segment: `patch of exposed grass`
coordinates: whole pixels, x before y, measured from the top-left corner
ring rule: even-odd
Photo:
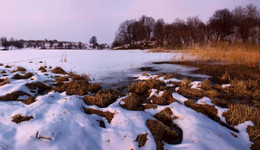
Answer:
[[[90,108],[85,108],[83,107],[85,113],[88,114],[94,114],[98,115],[102,117],[105,117],[108,121],[110,123],[114,117],[114,114],[116,114],[108,111],[104,112],[96,109]]]
[[[224,88],[225,96],[229,97],[227,98],[238,99],[245,102],[252,103],[253,99],[254,100],[260,101],[260,87],[259,89],[260,83],[260,79],[259,81],[255,80],[250,80],[251,79],[247,80],[243,80],[245,81],[239,80],[232,80],[231,82],[231,86]]]
[[[7,65],[6,64],[5,68],[13,68],[11,66]]]
[[[173,93],[167,90],[164,90],[163,94],[161,95],[163,96],[158,96],[160,97],[153,95],[148,99],[150,103],[156,104],[159,105],[168,105],[174,102],[178,102],[177,100],[173,98],[172,94]]]
[[[211,90],[206,90],[205,92],[205,96],[210,97],[208,98],[220,97],[221,95],[219,92],[213,89]]]
[[[132,84],[128,89],[128,91],[136,94],[145,94],[147,92],[148,88],[147,87],[143,82],[139,81],[136,83],[132,83]]]
[[[22,91],[15,91],[17,92],[10,93],[4,96],[0,97],[0,101],[15,101],[21,96],[28,95],[26,96],[31,96],[31,95]]]
[[[196,104],[194,103],[190,100],[184,102],[185,106],[192,108],[192,109],[205,115],[211,119],[219,123],[223,126],[224,126],[235,132],[238,132],[238,130],[228,125],[221,121],[219,117],[217,115],[218,111],[214,106],[206,104],[202,105],[203,104]]]
[[[211,90],[212,88],[212,86],[208,78],[206,78],[206,80],[202,83],[200,83],[198,87],[204,90]]]
[[[169,79],[174,78],[174,74],[168,74],[170,73],[166,74],[164,78],[162,79],[166,80]]]
[[[65,72],[61,67],[56,67],[50,71],[53,73],[56,74],[67,74],[66,70]]]
[[[184,86],[181,86],[177,92],[178,93],[187,98],[194,99],[199,99],[205,96],[205,92],[202,90],[198,89],[188,88]]]
[[[89,86],[87,87],[88,91],[92,93],[96,93],[102,89],[101,85],[98,83],[92,83],[87,85]]]
[[[35,102],[36,102],[35,97],[31,96],[30,97],[24,100],[22,100],[23,103],[27,105],[29,105]]]
[[[89,95],[85,96],[84,98],[84,102],[88,105],[98,105],[96,106],[101,107],[103,108],[108,106],[116,101],[119,95],[119,93],[113,90],[109,89],[110,90],[100,90],[94,97]]]
[[[0,63],[0,66],[4,66],[4,64],[2,63]]]
[[[42,66],[38,69],[38,70],[42,72],[47,72],[46,68]]]
[[[25,72],[27,70],[23,67],[20,66],[16,68],[16,71]]]
[[[171,115],[172,117],[173,113],[169,107],[168,107],[164,109],[160,112],[156,114],[155,115],[154,117],[165,124],[165,125],[169,125],[172,126],[173,124]]]
[[[79,75],[72,72],[68,72],[70,73],[68,74],[70,78],[74,81],[88,81],[89,83],[90,79],[89,76],[85,74],[83,74]]]
[[[3,70],[2,69],[1,74],[5,74],[6,72],[7,71]]]
[[[55,78],[55,82],[58,84],[61,84],[65,82],[63,81],[69,81],[69,78],[66,76],[59,76]]]
[[[136,141],[140,144],[138,146],[139,148],[143,147],[148,139],[147,137],[148,133],[144,133],[146,134],[141,134],[137,136]]]
[[[217,98],[211,98],[212,103],[215,105],[219,106],[223,108],[227,108],[230,106],[228,105],[232,103],[230,101],[222,100],[221,100]]]
[[[33,116],[23,116],[20,114],[18,114],[12,117],[13,118],[12,121],[16,123],[17,124],[18,124],[24,121],[28,121],[34,118]]]
[[[9,81],[9,78],[4,78],[6,79],[0,79],[0,87],[4,85],[12,83]]]
[[[143,104],[143,108],[146,109],[156,109],[157,107],[157,105],[149,104]]]
[[[44,93],[49,91],[50,89],[51,91],[51,87],[48,86],[43,83],[38,81],[39,82],[32,83],[28,83],[24,86],[27,86],[31,91],[33,94],[37,89],[38,94],[44,94]]]
[[[35,74],[31,73],[27,73],[23,75],[21,75],[17,73],[18,74],[16,74],[11,78],[14,79],[18,79],[16,80],[21,79],[29,79],[30,78]]]
[[[145,87],[146,85],[148,89],[152,89],[165,90],[165,88],[166,84],[162,81],[158,80],[155,78],[150,78],[150,79],[145,81]]]
[[[157,146],[156,149],[158,150],[162,150],[164,149],[164,145],[163,141],[169,144],[174,144],[170,142],[172,141],[172,140],[180,138],[180,136],[176,130],[170,129],[170,128],[159,121],[155,120],[147,120],[146,123],[147,126],[151,132],[155,140]]]
[[[223,115],[225,118],[228,124],[235,125],[237,125],[246,121],[252,121],[254,124],[254,126],[249,126],[247,129],[250,139],[255,144],[251,145],[251,149],[258,149],[260,146],[260,140],[259,142],[260,134],[260,119],[259,121],[260,116],[260,112],[258,108],[251,107],[243,104],[231,104],[229,105],[229,109],[228,111],[223,113]]]
[[[127,96],[128,97],[122,99],[120,103],[120,106],[128,110],[143,110],[142,102],[143,104],[143,102],[140,96],[134,93],[131,93],[131,94]]]

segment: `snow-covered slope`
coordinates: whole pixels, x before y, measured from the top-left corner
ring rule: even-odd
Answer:
[[[0,101],[0,149],[26,149],[30,150],[41,149],[89,149],[93,150],[106,149],[142,149],[151,150],[156,149],[156,144],[154,138],[145,123],[147,119],[154,119],[153,116],[168,106],[177,118],[172,121],[183,130],[183,140],[181,144],[173,145],[165,143],[164,149],[211,149],[216,150],[249,149],[251,144],[246,129],[247,125],[252,125],[252,122],[246,122],[237,126],[239,133],[235,133],[238,137],[234,137],[231,130],[210,119],[204,115],[193,110],[182,103],[188,99],[174,92],[171,95],[181,103],[176,102],[165,106],[159,106],[155,109],[147,109],[144,111],[130,111],[121,107],[119,103],[123,97],[119,97],[117,101],[105,108],[100,108],[96,106],[90,106],[85,104],[82,99],[84,97],[75,95],[71,96],[61,93],[52,91],[44,95],[35,97],[37,101],[29,105],[26,105],[19,101]],[[34,76],[29,79],[16,80],[11,79],[11,83],[0,87],[0,96],[17,91],[23,91],[33,95],[25,85],[27,83],[40,81],[49,84],[55,75],[49,72],[47,76],[38,71],[34,71]],[[84,113],[83,107],[88,108],[92,108],[103,111],[107,111],[115,113],[114,117],[110,123],[104,118],[95,114],[91,115]],[[12,116],[19,114],[26,116],[33,116],[34,118],[29,121],[24,121],[18,124],[12,122]],[[148,133],[148,139],[144,147],[139,148],[135,138],[142,133]],[[199,102],[207,103],[213,105],[208,98],[202,98]],[[9,76],[1,76],[0,78],[11,77],[16,73],[10,73],[10,69],[6,69]],[[98,120],[104,120],[106,128],[101,128]],[[140,75],[138,79],[145,79],[145,76]],[[4,66],[0,66],[0,71],[4,70]],[[158,79],[168,82],[170,80],[164,80],[162,77]],[[193,88],[197,88],[195,81]],[[175,81],[179,81],[176,79],[169,79]],[[220,107],[219,111],[223,112]]]

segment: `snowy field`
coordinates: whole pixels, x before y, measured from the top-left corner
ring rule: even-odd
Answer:
[[[30,70],[37,70],[41,66],[45,65],[54,67],[59,66],[68,72],[71,71],[76,72],[79,74],[83,74],[85,73],[91,77],[91,79],[95,79],[96,82],[109,83],[109,84],[126,80],[133,75],[143,73],[140,69],[142,67],[152,67],[155,71],[149,73],[155,73],[168,72],[181,74],[185,76],[201,77],[204,78],[208,76],[202,75],[198,75],[190,74],[189,72],[194,70],[197,68],[194,68],[176,65],[162,64],[157,65],[152,63],[153,62],[169,61],[173,57],[176,61],[180,58],[178,53],[149,53],[143,50],[121,50],[123,51],[117,50],[118,51],[110,50],[13,50],[11,51],[0,51],[0,63],[7,65],[23,66]],[[38,62],[42,61],[42,63]]]
[[[120,106],[124,97],[120,97],[113,103],[105,108],[87,105],[82,101],[83,96],[73,95],[67,95],[66,92],[61,93],[52,91],[44,95],[36,95],[29,90],[25,85],[27,83],[34,83],[39,81],[47,84],[56,75],[49,72],[47,74],[36,70],[41,66],[45,65],[50,66],[60,66],[67,71],[74,71],[89,74],[92,78],[99,79],[117,72],[129,72],[129,70],[149,65],[152,66],[151,62],[160,61],[168,61],[172,56],[168,53],[148,53],[136,50],[130,51],[111,51],[107,50],[103,51],[50,51],[46,50],[42,51],[23,50],[21,51],[0,51],[0,63],[14,67],[7,69],[3,66],[0,66],[0,71],[6,70],[6,76],[0,76],[0,79],[9,78],[11,83],[6,85],[0,86],[0,97],[18,91],[23,91],[33,96],[36,96],[36,102],[26,105],[20,101],[0,101],[0,150],[19,149],[33,150],[38,149],[49,149],[53,150],[62,149],[88,149],[92,150],[111,149],[126,150],[135,149],[152,150],[156,149],[156,144],[154,138],[145,123],[147,119],[154,119],[154,115],[166,108],[169,107],[173,113],[172,117],[177,116],[172,122],[176,124],[182,129],[183,133],[182,143],[175,145],[164,143],[164,149],[184,149],[199,150],[203,149],[218,150],[234,150],[238,149],[245,150],[250,148],[251,143],[246,131],[247,125],[252,125],[252,122],[248,121],[235,127],[240,133],[235,133],[231,130],[210,119],[201,113],[196,112],[192,109],[185,106],[184,103],[188,99],[173,91],[172,96],[179,102],[174,102],[168,105],[159,105],[154,109],[146,109],[143,111],[130,111],[125,109]],[[92,108],[102,111],[107,111],[115,113],[114,117],[110,123],[103,117],[96,115],[86,115],[81,107]],[[11,79],[14,75],[11,71],[16,68],[15,66],[22,66],[34,74],[31,78],[19,80]],[[167,84],[171,81],[181,81],[175,78],[167,79],[152,74],[142,75],[137,72],[133,72],[132,76],[136,76],[137,80],[147,80],[155,77]],[[213,105],[218,111],[218,116],[225,123],[225,119],[221,114],[228,110],[214,105],[208,97],[204,97],[197,101],[197,104],[206,104]],[[18,124],[12,122],[12,116],[18,114],[25,116],[34,116],[32,120],[22,122]],[[139,148],[136,139],[137,135],[148,133],[145,146]],[[195,68],[184,67],[178,68],[174,68],[185,74]],[[193,89],[198,89],[199,81],[195,81],[191,83]],[[101,128],[99,124],[98,120],[104,121],[106,128]],[[157,95],[154,88],[149,96]],[[17,99],[23,99],[27,96],[22,96]],[[169,69],[165,65],[162,69]],[[160,96],[164,91],[159,91]]]

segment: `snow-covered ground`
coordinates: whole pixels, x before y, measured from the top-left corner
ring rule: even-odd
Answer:
[[[178,72],[179,74],[205,78],[208,76],[202,75],[196,75],[188,73],[196,69],[196,68],[181,66],[177,65],[161,64],[153,64],[152,62],[170,61],[171,57],[178,61],[180,55],[177,53],[149,53],[144,50],[105,50],[44,50],[27,49],[23,50],[0,51],[0,63],[4,63],[6,65],[10,65],[23,66],[31,70],[37,70],[41,66],[45,65],[54,67],[59,66],[68,71],[73,71],[81,74],[85,73],[89,75],[92,79],[94,78],[96,82],[116,82],[119,80],[124,80],[129,77],[137,73],[143,73],[139,69],[142,67],[150,67],[157,71],[152,72],[154,73],[163,72]],[[44,63],[39,63],[41,61]]]
[[[96,106],[89,106],[84,103],[81,96],[74,95],[70,96],[64,93],[50,92],[48,94],[36,97],[37,101],[29,105],[26,105],[19,101],[7,102],[0,101],[0,150],[19,149],[33,150],[38,149],[49,149],[53,150],[60,149],[92,149],[90,150],[111,149],[140,149],[155,150],[156,146],[154,138],[145,123],[147,119],[153,119],[154,115],[169,106],[174,115],[179,118],[172,120],[183,130],[183,140],[181,144],[173,145],[165,143],[164,149],[186,149],[199,150],[203,149],[220,150],[231,150],[239,149],[244,150],[249,149],[251,144],[246,129],[247,125],[252,125],[252,122],[246,122],[237,126],[239,133],[235,133],[237,137],[232,136],[233,131],[225,127],[188,107],[183,104],[187,99],[174,91],[171,95],[181,103],[175,102],[166,106],[159,106],[155,109],[147,109],[144,111],[130,111],[122,108],[119,104],[123,97],[119,97],[116,102],[105,108],[100,108]],[[25,85],[26,83],[51,80],[52,72],[47,76],[37,70],[41,65],[61,66],[68,71],[76,71],[81,73],[94,74],[108,74],[112,71],[123,71],[131,68],[131,63],[135,67],[139,67],[148,62],[169,60],[169,54],[159,53],[146,53],[142,51],[77,51],[76,53],[73,51],[37,51],[25,50],[21,51],[0,52],[0,62],[5,64],[25,67],[35,75],[30,79],[18,80],[11,79],[11,83],[0,87],[0,96],[17,91],[24,91],[33,95]],[[96,115],[86,115],[81,107],[94,108],[103,111],[115,112],[115,115],[110,124],[104,117]],[[32,120],[22,122],[18,124],[12,122],[12,116],[19,114],[34,117]],[[140,148],[135,140],[138,134],[148,133],[148,139],[144,147]],[[214,105],[209,98],[205,97],[198,101],[198,103],[205,104]],[[226,109],[215,106],[219,111],[218,115],[224,121],[222,114]],[[14,73],[9,72],[15,68],[11,68],[6,74],[10,76],[0,76],[0,80],[7,77],[11,78]],[[145,80],[155,76],[143,76],[139,74],[137,79]],[[100,128],[98,120],[103,120],[107,128]],[[165,80],[161,77],[159,79],[167,83],[169,81],[180,81],[176,78]],[[198,82],[192,82],[192,88],[198,88]],[[67,62],[60,62],[63,54],[63,60],[66,54]],[[52,139],[38,139],[39,135]],[[0,66],[0,71],[7,70],[4,66]],[[44,61],[44,63],[39,63],[39,61]],[[156,94],[154,89],[152,93]]]

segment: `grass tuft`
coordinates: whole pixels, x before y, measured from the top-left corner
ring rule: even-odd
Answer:
[[[16,123],[17,124],[18,124],[24,121],[28,121],[34,118],[33,116],[23,116],[20,114],[18,114],[12,117],[13,118],[12,121]]]
[[[116,113],[112,113],[108,111],[104,112],[96,109],[90,108],[85,108],[83,107],[85,113],[88,114],[95,114],[101,116],[101,117],[105,117],[108,121],[110,123],[114,117],[114,114]]]
[[[60,67],[56,67],[50,71],[53,73],[56,74],[67,74],[67,72],[66,72]]]
[[[116,101],[119,95],[119,93],[113,90],[109,89],[110,90],[100,90],[94,97],[89,95],[85,96],[84,98],[84,102],[88,105],[98,105],[96,106],[101,107],[103,108],[108,106]]]

